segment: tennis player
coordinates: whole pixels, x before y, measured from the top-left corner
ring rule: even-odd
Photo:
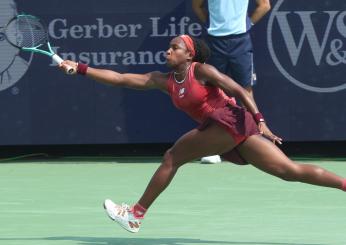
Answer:
[[[168,94],[176,107],[185,112],[200,124],[198,128],[191,130],[178,139],[176,143],[165,153],[161,164],[153,176],[141,198],[132,206],[115,204],[109,199],[105,200],[104,205],[108,216],[130,232],[138,232],[143,218],[147,210],[164,189],[168,186],[179,168],[186,163],[207,155],[219,154],[229,161],[240,164],[250,164],[263,171],[287,181],[296,181],[321,186],[335,188],[346,191],[346,180],[320,167],[308,164],[299,164],[292,161],[274,144],[281,143],[282,139],[271,132],[253,100],[247,91],[229,77],[221,73],[214,67],[204,63],[209,55],[209,49],[201,40],[193,38],[187,35],[182,35],[172,39],[166,53],[167,64],[173,71],[168,73],[152,72],[145,74],[121,74],[115,71],[91,68],[84,64],[71,61],[65,61],[59,66],[66,72],[69,65],[75,68],[78,74],[84,75],[99,82],[136,89],[158,89]],[[231,97],[237,97],[247,109],[237,106]]]

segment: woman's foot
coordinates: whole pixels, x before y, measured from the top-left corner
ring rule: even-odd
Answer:
[[[141,223],[141,220],[134,217],[133,213],[128,205],[124,203],[120,205],[116,204],[112,201],[110,199],[106,199],[103,205],[105,210],[107,214],[112,220],[116,222],[122,227],[128,231],[133,233],[137,233],[139,231]]]

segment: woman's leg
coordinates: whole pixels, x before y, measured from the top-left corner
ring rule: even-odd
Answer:
[[[168,186],[176,173],[179,167],[188,162],[202,157],[208,155],[221,154],[230,150],[235,146],[234,140],[232,138],[224,129],[215,123],[213,123],[202,131],[196,129],[192,130],[181,137],[174,145],[174,146],[165,153],[162,163],[153,176],[144,193],[138,202],[143,207],[147,209],[167,186]]]
[[[327,187],[342,189],[345,179],[322,168],[314,165],[306,164],[298,164],[292,161],[274,144],[260,135],[251,136],[237,148],[244,159],[257,168],[263,171],[287,181],[297,181],[310,184]]]

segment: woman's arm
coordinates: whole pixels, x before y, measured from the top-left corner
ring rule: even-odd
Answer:
[[[210,65],[206,64],[202,64],[198,63],[195,68],[195,75],[198,80],[206,81],[211,84],[222,89],[225,93],[240,100],[240,101],[255,118],[259,112],[258,108],[254,100],[245,89],[225,74],[221,73],[214,67]],[[265,121],[259,121],[258,124],[259,129],[262,134],[274,142],[281,144],[282,139],[273,134],[266,125]]]
[[[236,98],[246,107],[248,111],[254,115],[259,112],[259,111],[255,102],[245,89],[242,87],[228,76],[220,72],[214,67],[210,65],[206,64],[197,64],[195,70],[195,75],[198,80],[206,81],[211,84],[222,89],[225,93],[232,97]]]
[[[154,89],[158,89],[166,91],[165,78],[165,74],[158,72],[152,72],[144,74],[138,74],[126,73],[122,74],[111,70],[101,69],[94,68],[84,65],[85,71],[84,69],[82,74],[98,82],[114,86],[126,87],[129,88],[143,90]],[[70,66],[76,70],[76,71],[81,70],[77,63],[72,61],[66,60],[60,65],[61,69],[62,69],[66,72],[67,67]]]

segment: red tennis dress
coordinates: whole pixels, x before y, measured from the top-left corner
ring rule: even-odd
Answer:
[[[222,89],[214,86],[207,86],[200,84],[194,75],[194,71],[196,62],[192,63],[184,80],[179,82],[174,77],[174,73],[172,72],[169,77],[167,83],[168,92],[170,95],[175,106],[189,115],[193,119],[200,123],[199,130],[203,130],[209,126],[214,121],[223,126],[233,138],[238,146],[248,137],[255,134],[259,134],[258,127],[252,115],[245,109],[236,105],[235,100],[224,93]],[[247,164],[235,147],[234,149],[221,155],[226,160],[239,164]]]

